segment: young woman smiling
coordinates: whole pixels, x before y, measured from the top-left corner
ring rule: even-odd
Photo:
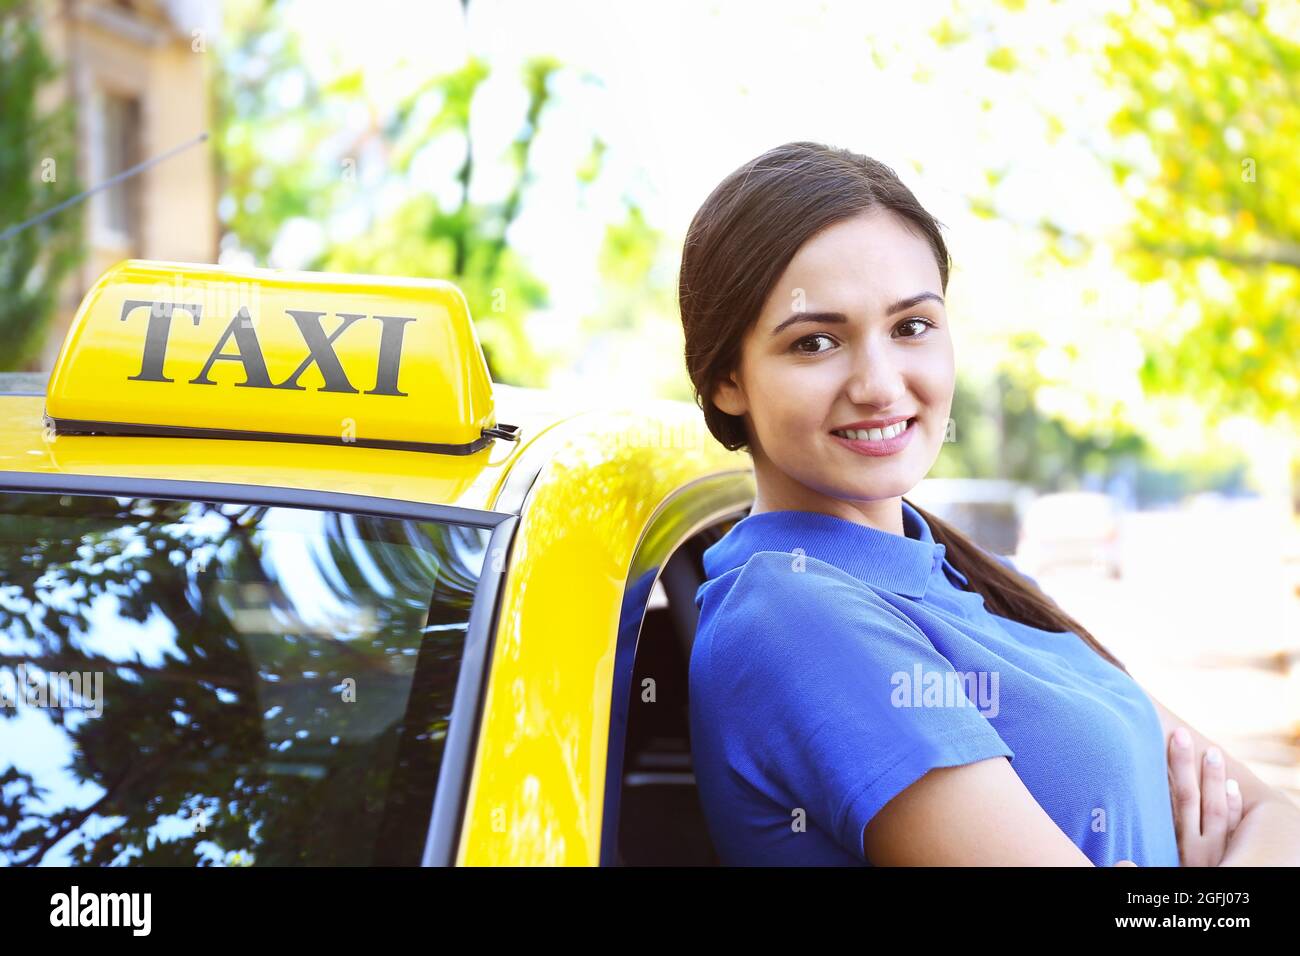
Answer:
[[[752,511],[706,552],[700,621],[690,666],[691,727],[696,777],[711,832],[723,863],[845,865],[1212,865],[1300,862],[1300,808],[1145,693],[1113,655],[1028,579],[904,497],[930,470],[946,437],[955,379],[954,350],[945,302],[950,260],[937,224],[889,168],[863,155],[796,141],[748,161],[719,184],[696,214],[684,245],[679,290],[688,369],[709,430],[725,447],[749,449],[758,491]]]

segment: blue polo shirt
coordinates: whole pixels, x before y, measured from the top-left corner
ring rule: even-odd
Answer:
[[[722,862],[728,865],[870,865],[863,852],[863,828],[887,802],[931,769],[1005,756],[1040,806],[1095,865],[1105,867],[1127,858],[1142,866],[1179,866],[1163,734],[1157,713],[1142,688],[1073,633],[1043,631],[994,615],[949,562],[919,513],[903,501],[904,536],[821,513],[781,510],[746,516],[703,555],[707,579],[697,591],[700,619],[690,663],[690,720],[695,773],[707,822]]]

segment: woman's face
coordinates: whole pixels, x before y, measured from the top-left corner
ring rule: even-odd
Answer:
[[[745,335],[739,367],[715,392],[714,402],[723,412],[746,417],[759,492],[754,512],[786,509],[821,511],[902,533],[899,500],[929,472],[943,444],[950,412],[955,378],[953,346],[943,302],[938,265],[930,245],[891,211],[876,209],[825,228],[801,247],[769,294],[757,321]]]

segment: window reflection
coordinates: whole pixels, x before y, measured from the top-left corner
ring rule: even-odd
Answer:
[[[317,865],[418,864],[423,850],[473,598],[490,532],[469,526],[291,508],[105,497],[0,494],[0,861],[21,865]],[[81,696],[68,694],[70,676],[84,676]]]

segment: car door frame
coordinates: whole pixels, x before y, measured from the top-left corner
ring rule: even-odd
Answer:
[[[612,688],[600,847],[600,866],[618,866],[618,844],[626,737],[637,648],[653,588],[671,557],[692,538],[708,528],[743,515],[754,504],[755,486],[751,470],[717,473],[686,484],[658,506],[643,530],[629,566],[617,633]]]

